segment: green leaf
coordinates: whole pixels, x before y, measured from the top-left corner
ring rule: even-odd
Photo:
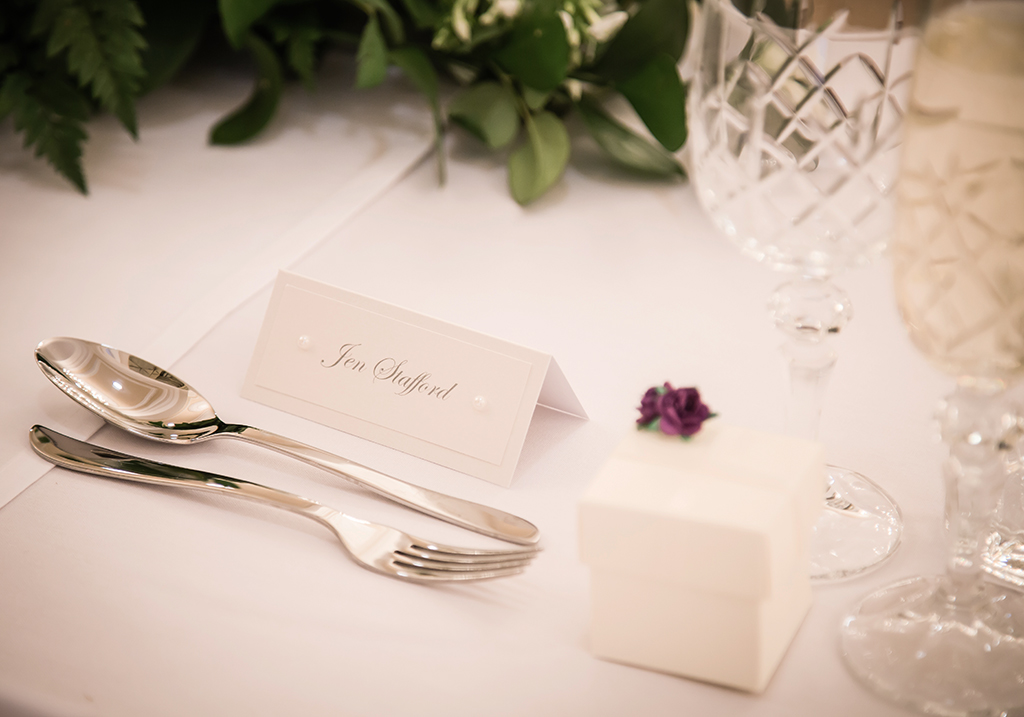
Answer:
[[[685,48],[689,25],[689,15],[686,2],[682,0],[647,0],[639,5],[639,10],[623,26],[612,40],[607,49],[595,65],[596,72],[613,80],[621,80],[636,74],[658,56],[667,55],[677,64]]]
[[[298,11],[286,14],[277,14],[261,22],[261,29],[269,30],[273,43],[278,46],[283,46],[284,54],[287,64],[299,78],[307,90],[311,92],[315,90],[317,65],[319,60],[319,49],[326,36],[325,23],[313,6],[303,5]],[[355,37],[353,46],[358,46],[359,37]]]
[[[448,110],[450,119],[464,128],[492,148],[500,148],[512,141],[518,133],[520,121],[514,97],[510,89],[500,83],[492,81],[484,81],[472,86],[461,93],[449,103]]]
[[[360,36],[351,32],[340,30],[326,29],[323,34],[325,39],[329,40],[336,45],[348,49],[358,48],[360,40]]]
[[[67,68],[82,86],[87,86],[103,108],[115,114],[132,136],[138,136],[134,102],[144,73],[140,52],[146,45],[139,31],[143,19],[136,4],[128,0],[119,2],[87,3],[82,0],[41,0],[33,22],[33,34],[48,34],[46,49],[48,57],[54,57],[66,53]]]
[[[27,91],[31,84],[31,78],[26,73],[16,72],[5,76],[0,86],[0,120],[4,119],[17,108],[26,102]]]
[[[421,50],[415,47],[408,46],[392,50],[388,56],[390,61],[401,69],[418,90],[422,93],[431,101],[432,105],[437,105],[439,97],[439,87],[437,74],[427,55]]]
[[[323,36],[318,29],[310,27],[308,28],[295,28],[287,37],[287,53],[288,63],[298,76],[307,90],[311,91],[315,90],[316,50],[317,44]]]
[[[138,91],[142,94],[165,84],[176,75],[195,50],[213,12],[212,6],[205,0],[177,0],[173,4],[162,0],[137,0],[145,22],[142,33],[148,47],[140,55],[146,73]]]
[[[442,16],[441,11],[427,0],[402,0],[403,4],[417,29],[428,29],[433,28]]]
[[[390,61],[401,69],[419,91],[425,95],[430,103],[435,125],[435,150],[437,154],[439,181],[443,184],[446,179],[446,167],[443,143],[444,133],[444,125],[439,102],[439,87],[437,73],[426,54],[418,48],[410,46],[393,50],[389,54]]]
[[[357,67],[356,88],[368,88],[381,84],[387,76],[387,48],[376,15],[370,15],[364,28],[357,52]]]
[[[543,111],[526,119],[527,142],[512,153],[508,159],[509,185],[513,197],[520,205],[526,205],[544,194],[561,176],[567,164],[570,152],[569,136],[562,121],[550,112]]]
[[[664,176],[678,175],[685,176],[685,172],[677,159],[663,148],[638,135],[609,115],[594,101],[584,97],[577,106],[586,127],[601,148],[611,157],[628,168],[653,175]]]
[[[655,432],[661,431],[660,430],[661,417],[660,416],[645,424],[638,424],[637,427],[638,430],[645,430]]]
[[[250,32],[244,43],[256,65],[257,77],[252,93],[246,103],[221,120],[211,131],[210,142],[216,145],[235,145],[250,139],[256,135],[269,123],[275,112],[281,95],[283,84],[282,70],[278,58],[269,45]]]
[[[551,92],[541,92],[525,85],[522,89],[522,97],[527,106],[531,110],[540,110],[546,105],[548,100],[551,96]]]
[[[494,55],[494,59],[503,70],[529,87],[542,92],[548,92],[558,87],[565,78],[569,67],[570,48],[561,19],[555,14],[533,13],[519,19],[514,26],[508,42]]]
[[[679,75],[675,61],[669,55],[661,55],[653,60],[634,75],[617,83],[616,88],[625,96],[655,138],[667,149],[674,152],[684,145],[687,135],[686,112],[686,89]]]
[[[379,13],[383,17],[385,26],[394,45],[402,45],[405,41],[404,27],[401,18],[389,3],[385,0],[355,0],[362,7],[369,17],[373,17]]]
[[[37,6],[34,14],[32,18],[32,23],[30,31],[30,36],[35,37],[46,35],[52,28],[56,22],[59,15],[63,10],[67,3],[53,0],[42,0]]]
[[[81,162],[83,144],[87,136],[82,124],[88,113],[84,98],[64,79],[53,77],[48,78],[49,92],[41,94],[30,76],[22,72],[14,72],[5,76],[0,85],[0,118],[13,114],[14,130],[24,133],[24,146],[33,146],[35,157],[44,157],[55,170],[71,182],[82,194],[87,193],[87,186]],[[47,98],[59,98],[59,103],[73,110],[68,114],[60,113]],[[76,103],[68,98],[78,98]]]
[[[218,0],[218,5],[225,34],[232,45],[237,48],[242,47],[245,42],[248,31],[255,21],[264,16],[279,0]]]
[[[87,95],[80,87],[76,87],[71,78],[62,73],[58,74],[51,68],[33,80],[32,95],[50,111],[74,121],[82,123],[88,120],[91,113],[91,109]]]

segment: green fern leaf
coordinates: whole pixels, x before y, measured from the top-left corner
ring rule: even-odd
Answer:
[[[42,156],[62,175],[75,185],[83,194],[88,192],[81,161],[83,144],[87,137],[83,124],[89,110],[74,86],[55,77],[47,78],[47,82],[34,82],[32,77],[23,72],[14,72],[7,75],[0,86],[0,120],[10,113],[16,130],[24,134],[24,146],[34,148],[35,156]]]
[[[133,0],[41,0],[33,24],[33,33],[47,36],[47,53],[51,58],[66,52],[67,69],[83,87],[88,87],[101,106],[116,115],[133,137],[137,137],[137,123],[134,104],[144,73],[140,55],[145,43],[139,30],[143,23],[142,16]]]

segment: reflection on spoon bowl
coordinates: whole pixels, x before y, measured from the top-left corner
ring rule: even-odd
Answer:
[[[210,403],[195,390],[172,374],[140,358],[104,345],[77,339],[60,337],[43,341],[36,349],[37,363],[50,380],[72,397],[111,423],[138,435],[158,440],[189,443],[201,440],[228,428],[218,417]]]

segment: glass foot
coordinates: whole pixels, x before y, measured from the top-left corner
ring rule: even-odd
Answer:
[[[897,505],[881,488],[861,474],[839,467],[829,465],[828,470],[829,485],[822,514],[814,528],[811,540],[811,578],[817,580],[836,580],[853,576],[875,567],[892,555],[900,544],[903,526],[901,513]]]
[[[841,626],[842,652],[848,667],[868,688],[891,701],[934,715],[988,717],[1024,714],[1024,595],[992,583],[978,582],[954,593],[947,578],[919,577],[890,585],[865,598]]]

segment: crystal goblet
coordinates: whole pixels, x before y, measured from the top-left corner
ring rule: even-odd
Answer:
[[[944,576],[918,577],[887,586],[864,599],[841,625],[842,647],[847,666],[864,684],[889,699],[934,714],[980,717],[1024,714],[1024,594],[988,577],[985,553],[1001,498],[1007,501],[1007,467],[1018,463],[1023,413],[1009,387],[1024,377],[1024,2],[1001,0],[944,7],[937,1],[922,38],[906,128],[892,250],[897,301],[907,329],[916,347],[936,366],[957,379],[956,389],[939,410],[948,456],[944,462],[948,559]]]
[[[788,414],[789,431],[816,440],[824,387],[837,356],[829,341],[852,317],[850,298],[831,279],[837,272],[869,263],[883,253],[891,229],[892,195],[898,169],[900,130],[916,35],[904,27],[899,3],[873,17],[874,4],[852,4],[820,18],[807,4],[778,2],[740,9],[741,0],[705,0],[694,50],[701,59],[690,89],[689,109],[691,172],[700,202],[715,223],[746,255],[775,269],[796,275],[777,289],[768,305],[774,321],[787,338],[782,350],[790,368],[791,397]],[[811,539],[811,576],[822,580],[848,577],[878,564],[897,550],[903,529],[899,508],[881,488],[855,471],[829,466],[825,482],[825,507]]]

